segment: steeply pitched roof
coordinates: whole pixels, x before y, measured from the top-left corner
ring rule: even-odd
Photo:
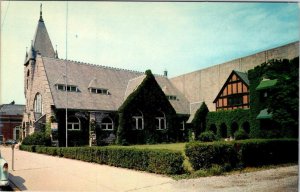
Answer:
[[[9,104],[2,104],[4,105],[0,105],[0,114],[9,115],[23,115],[25,109],[25,105]]]
[[[42,57],[54,102],[56,108],[66,108],[66,91],[57,90],[55,84],[65,84],[64,79],[65,72],[67,64],[68,85],[69,84],[78,86],[79,92],[68,92],[68,108],[86,110],[99,110],[116,111],[126,99],[141,83],[145,77],[144,73],[114,68],[95,65],[81,63],[73,61],[64,60],[46,57]],[[170,100],[171,105],[172,105],[177,113],[182,114],[189,114],[189,104],[187,100],[171,83],[166,77],[158,76],[154,76],[160,87],[167,87],[169,93],[176,96],[178,100]],[[88,89],[92,87],[93,88],[108,89],[110,94],[105,95],[92,93]],[[71,79],[71,84],[69,80],[69,79]]]
[[[55,52],[53,48],[52,44],[47,31],[44,21],[40,19],[38,23],[37,27],[33,41],[33,47],[35,51],[43,56],[50,57],[55,57]]]
[[[239,77],[240,77],[243,82],[249,86],[250,85],[248,77],[248,74],[246,73],[234,70],[233,70],[238,76]]]
[[[230,74],[222,87],[214,100],[213,102],[214,104],[222,93],[227,84],[231,78],[233,74],[236,74],[242,81],[243,82],[248,86],[250,85],[248,77],[248,74],[243,72],[238,72],[240,71],[233,70]]]
[[[66,108],[66,106],[71,109],[94,110],[99,110],[116,111],[124,100],[124,95],[129,80],[142,75],[143,73],[132,71],[113,68],[94,65],[81,63],[73,61],[64,60],[46,57],[42,57],[51,91],[56,108]],[[64,84],[64,77],[67,64],[67,68],[68,84],[75,85],[79,88],[79,92],[68,92],[68,105],[66,105],[66,91],[56,90],[56,84]],[[104,86],[95,88],[107,88],[110,94],[106,95],[91,93],[88,88],[92,85],[95,86]],[[97,82],[93,81],[97,78]]]
[[[25,63],[26,65],[28,61],[32,59],[35,59],[37,54],[48,57],[56,57],[57,59],[57,54],[54,50],[48,33],[43,19],[42,16],[42,11],[40,11],[40,16],[36,30],[31,46],[27,55],[27,52],[25,58]]]
[[[176,96],[176,100],[169,100],[172,106],[175,110],[177,114],[189,114],[189,103],[187,99],[173,86],[169,79],[163,76],[159,76],[157,75],[156,74],[155,79],[161,88],[165,95],[169,95]],[[138,86],[142,83],[146,76],[147,75],[142,75],[133,79],[129,80],[126,91],[125,90],[124,102],[128,96],[135,90],[136,90]]]

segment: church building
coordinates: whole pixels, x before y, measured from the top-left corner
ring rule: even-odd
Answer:
[[[251,69],[270,59],[293,58],[299,55],[299,41],[290,44],[224,63],[169,79],[166,73],[162,75],[153,75],[149,70],[144,73],[140,72],[60,59],[57,52],[53,47],[50,37],[47,31],[41,10],[36,31],[29,50],[26,54],[24,65],[24,91],[26,102],[22,123],[23,134],[26,136],[38,131],[51,129],[52,135],[52,140],[60,146],[75,146],[86,145],[90,143],[97,144],[111,143],[116,141],[121,144],[166,142],[187,140],[188,135],[185,123],[191,122],[197,109],[201,106],[202,102],[206,102],[210,111],[231,110],[238,108],[248,109],[250,100],[249,95],[249,83],[246,72]]]

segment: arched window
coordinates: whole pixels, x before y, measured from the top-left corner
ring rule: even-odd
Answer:
[[[43,113],[42,101],[42,97],[40,93],[37,93],[34,100],[34,112],[37,113]]]
[[[209,130],[213,132],[215,135],[217,132],[217,128],[215,124],[211,124]]]
[[[238,130],[238,124],[235,122],[233,122],[231,126],[231,136],[234,136],[235,132]]]
[[[156,119],[156,129],[159,130],[165,130],[167,128],[166,123],[166,118],[164,113],[160,111],[161,112],[158,112],[155,119]]]
[[[144,128],[144,121],[142,112],[138,110],[132,117],[133,121],[132,122],[132,129],[137,130],[143,130]]]
[[[225,123],[222,123],[220,127],[220,134],[222,138],[226,138],[227,136],[227,127]]]
[[[28,89],[28,85],[30,72],[28,69],[27,73],[26,84],[26,89]]]
[[[113,122],[111,118],[110,117],[106,117],[102,119],[101,125],[101,129],[106,130],[113,130],[114,128]]]
[[[248,123],[247,121],[243,123],[242,126],[245,132],[248,134],[250,133],[250,126],[249,121]]]
[[[70,116],[69,118],[68,116],[68,130],[79,130],[81,129],[81,125],[80,120],[79,118],[74,116]]]

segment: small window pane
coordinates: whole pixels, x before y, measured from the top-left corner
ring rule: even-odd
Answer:
[[[74,128],[72,129],[79,130],[79,124],[74,124]]]
[[[72,124],[68,124],[68,129],[73,129],[73,128]]]
[[[75,86],[71,86],[71,91],[76,92],[76,87]]]
[[[57,86],[58,90],[65,90],[65,87],[63,85],[59,85]]]

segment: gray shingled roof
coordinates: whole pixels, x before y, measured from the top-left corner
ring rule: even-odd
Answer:
[[[70,61],[46,57],[42,57],[54,102],[56,108],[66,108],[66,92],[62,91],[56,89],[55,84],[64,84],[65,68],[67,64],[68,71],[67,74],[69,84],[77,86],[80,92],[68,92],[68,108],[74,109],[99,110],[116,111],[123,102],[124,100],[124,95],[129,80],[143,74],[143,73],[126,70],[93,65]],[[90,93],[88,88],[92,85],[95,86],[102,86],[94,88],[101,88],[108,89],[109,95]],[[92,81],[97,78],[97,83]]]
[[[42,56],[51,57],[55,57],[55,52],[54,50],[50,39],[44,22],[41,20],[39,20],[38,24],[34,38],[33,46],[36,52],[40,53]]]
[[[56,84],[63,84],[65,83],[64,79],[66,63],[68,70],[67,74],[68,76],[68,84],[77,86],[80,92],[68,92],[68,108],[75,109],[116,111],[126,99],[141,83],[145,77],[144,73],[133,71],[113,68],[76,62],[46,57],[42,57],[53,98],[56,108],[66,108],[66,92],[56,89]],[[167,78],[160,76],[155,76],[156,80],[161,87],[167,87],[169,93],[177,96],[177,100],[171,100],[170,102],[178,114],[189,114],[189,104],[187,100],[171,83]],[[110,94],[106,95],[97,94],[88,92],[90,87],[108,89]]]
[[[54,50],[48,33],[44,22],[42,18],[40,19],[39,19],[35,34],[33,40],[32,44],[29,50],[28,54],[26,54],[25,63],[27,63],[29,59],[34,59],[36,58],[36,54],[41,54],[42,56],[51,57],[55,57],[56,55],[55,51]]]
[[[25,105],[9,104],[2,104],[4,105],[0,105],[0,114],[9,115],[23,115],[25,109]]]
[[[157,82],[161,88],[165,95],[171,95],[176,96],[177,99],[175,100],[169,100],[169,101],[175,110],[177,114],[189,114],[189,103],[187,99],[173,86],[169,79],[163,76],[154,75]],[[124,102],[128,96],[135,90],[137,89],[137,88],[142,82],[146,76],[147,75],[142,75],[133,79],[129,80],[126,91],[125,90]]]
[[[234,70],[237,75],[249,86],[250,85],[248,77],[248,74],[246,73]]]

